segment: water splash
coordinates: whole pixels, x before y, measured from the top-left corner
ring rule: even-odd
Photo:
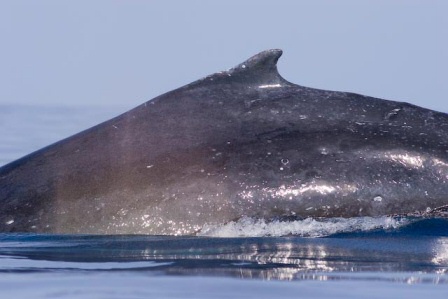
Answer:
[[[286,221],[277,220],[271,221],[267,221],[263,219],[256,219],[248,217],[243,217],[237,221],[233,221],[222,225],[205,225],[198,235],[212,237],[247,237],[286,236],[291,235],[305,237],[322,237],[332,235],[338,233],[344,233],[364,231],[369,231],[379,229],[396,229],[412,222],[406,218],[398,218],[383,216],[381,217],[366,217],[344,218],[337,218],[319,219],[307,218],[302,220]]]

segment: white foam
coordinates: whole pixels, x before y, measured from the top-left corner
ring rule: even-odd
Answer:
[[[255,219],[248,217],[244,217],[239,220],[220,225],[205,225],[198,235],[202,236],[217,237],[253,237],[276,236],[284,236],[291,235],[307,237],[322,237],[338,233],[364,231],[368,231],[378,229],[394,229],[409,223],[408,219],[397,219],[390,217],[383,216],[381,217],[336,218],[320,219],[307,218],[303,220],[287,221],[281,221],[277,220],[268,222],[262,219]]]

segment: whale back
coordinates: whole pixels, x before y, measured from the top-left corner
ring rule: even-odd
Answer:
[[[276,65],[282,50],[267,50],[227,71],[217,73],[155,98],[117,117],[42,149],[0,168],[0,231],[32,231],[36,232],[190,234],[200,231],[203,225],[225,223],[245,216],[267,219],[286,217],[350,217],[405,213],[436,208],[448,203],[448,115],[405,103],[379,99],[351,93],[320,90],[292,84],[279,75]]]

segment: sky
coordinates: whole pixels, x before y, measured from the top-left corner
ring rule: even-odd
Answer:
[[[349,91],[391,100],[404,101],[448,113],[448,1],[383,0],[295,1],[270,0],[180,1],[169,0],[157,1],[120,1],[114,0],[41,1],[1,0],[0,8],[0,104],[82,106],[112,106],[132,108],[154,97],[213,73],[231,68],[258,52],[273,48],[283,49],[284,53],[278,64],[280,74],[289,81],[300,85],[331,90]]]

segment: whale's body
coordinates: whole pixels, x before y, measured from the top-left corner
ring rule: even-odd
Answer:
[[[303,87],[285,81],[277,72],[276,63],[281,54],[281,50],[269,50],[255,56],[231,70],[215,74],[158,97],[115,118],[40,150],[0,168],[0,232],[100,233],[193,234],[207,224],[218,224],[236,220],[244,216],[267,219],[282,217],[346,217],[387,215],[429,211],[448,204],[448,115],[404,103],[378,99],[351,93],[327,91]]]

